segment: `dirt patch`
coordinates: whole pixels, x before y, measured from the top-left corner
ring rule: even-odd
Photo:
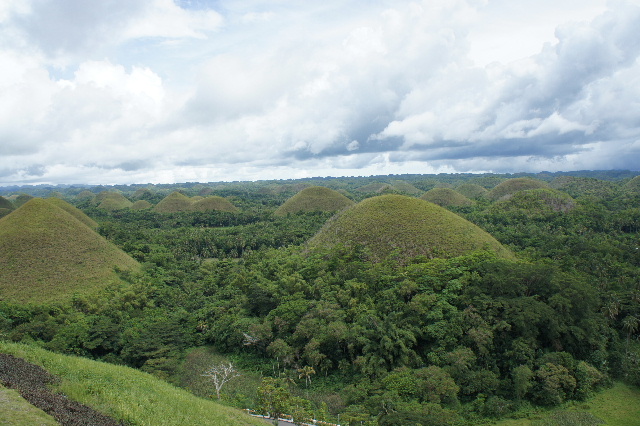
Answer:
[[[60,380],[41,367],[9,354],[0,354],[0,381],[6,386],[17,390],[23,398],[50,415],[63,426],[124,426],[124,423],[119,422],[85,405],[69,399],[63,395],[54,393],[48,387]]]

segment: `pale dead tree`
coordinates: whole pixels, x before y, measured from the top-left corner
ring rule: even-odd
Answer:
[[[210,378],[212,381],[216,390],[217,398],[220,399],[220,393],[222,388],[227,382],[236,377],[240,376],[240,374],[235,368],[232,363],[229,362],[228,364],[223,364],[225,363],[215,365],[210,368],[203,373],[202,376]]]

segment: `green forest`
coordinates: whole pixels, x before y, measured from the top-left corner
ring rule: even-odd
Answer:
[[[640,385],[640,181],[635,172],[606,171],[573,173],[400,175],[268,181],[97,186],[0,187],[0,340],[33,345],[50,351],[132,367],[225,405],[264,414],[290,414],[298,424],[315,419],[346,425],[480,425],[507,419],[533,418],[551,410],[585,406],[593,397],[619,383],[635,388]],[[230,362],[239,374],[219,390],[203,375],[208,368]],[[598,424],[598,419],[576,408],[568,420],[559,415],[540,425]],[[88,258],[85,248],[99,237],[129,256],[124,261],[100,244]],[[108,271],[89,270],[97,255],[109,256]],[[58,264],[56,252],[73,253]]]

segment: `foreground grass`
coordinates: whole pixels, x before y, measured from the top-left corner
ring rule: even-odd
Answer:
[[[54,419],[43,411],[33,406],[27,401],[21,397],[17,391],[5,388],[0,385],[0,426],[57,426],[58,424]]]
[[[604,425],[611,426],[640,426],[640,389],[616,381],[613,387],[601,392],[592,399],[584,403],[579,403],[572,407],[567,410],[583,411],[591,414],[605,422]],[[537,426],[541,420],[520,419],[508,419],[495,423],[496,426]],[[539,418],[544,419],[550,416],[553,410],[546,414],[540,414]]]
[[[123,420],[132,426],[186,426],[215,425],[235,426],[264,425],[262,421],[250,417],[241,411],[220,405],[197,397],[184,390],[177,388],[150,375],[130,368],[93,361],[87,359],[57,354],[29,345],[0,342],[0,352],[11,354],[43,367],[51,373],[61,378],[61,382],[56,389],[70,398],[88,405],[101,412],[119,420]],[[0,418],[5,418],[5,413],[0,411]]]

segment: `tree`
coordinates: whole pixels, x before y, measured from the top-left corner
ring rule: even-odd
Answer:
[[[275,423],[277,423],[277,419],[284,413],[288,411],[291,407],[292,396],[288,389],[284,387],[279,380],[269,377],[265,377],[262,381],[261,385],[258,389],[258,394],[259,404],[262,411],[268,414],[270,418],[273,418]]]
[[[309,366],[305,366],[303,367],[298,369],[297,371],[299,374],[299,379],[303,378],[305,379],[306,387],[308,388],[311,382],[311,375],[315,374],[316,373],[313,367]]]
[[[225,363],[215,365],[210,368],[203,373],[202,376],[209,377],[213,381],[216,392],[217,398],[220,399],[221,398],[220,393],[222,388],[227,382],[236,377],[240,377],[240,374],[235,368],[232,363],[229,362],[228,364],[223,364]]]

